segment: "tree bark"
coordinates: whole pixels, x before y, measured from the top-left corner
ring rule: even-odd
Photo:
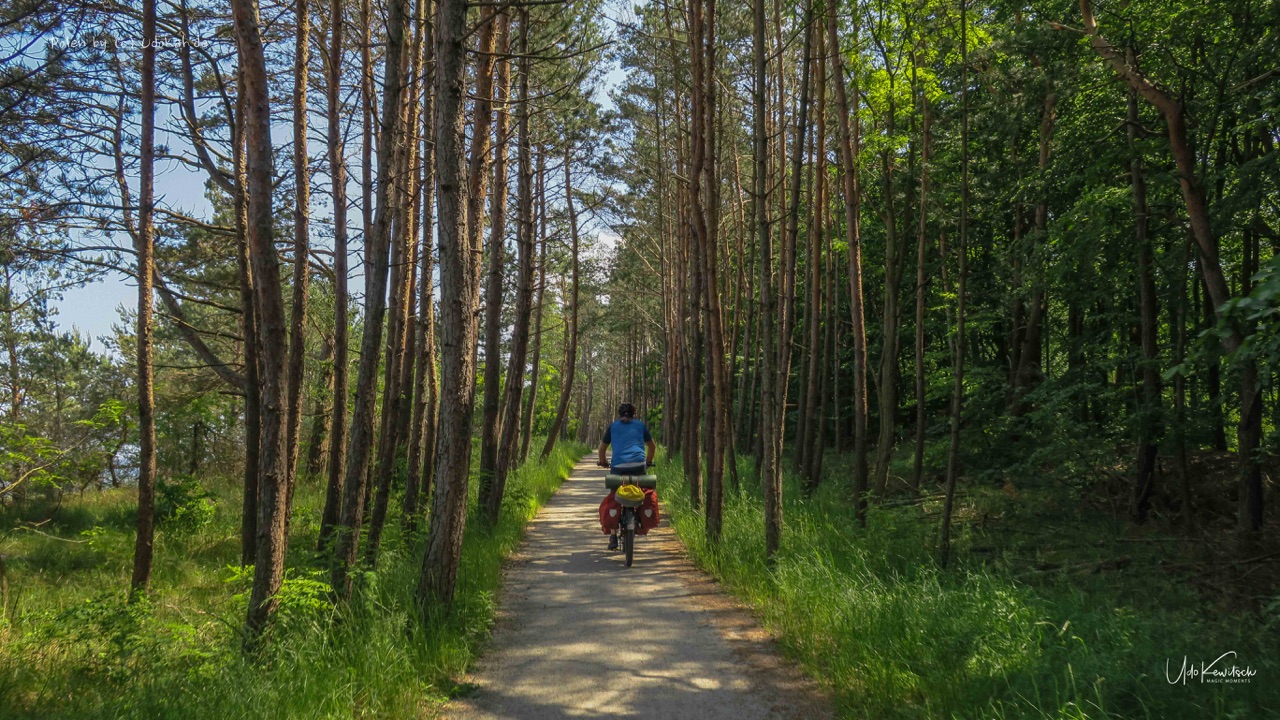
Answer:
[[[571,287],[568,301],[570,306],[568,326],[566,330],[567,345],[560,397],[557,406],[557,411],[540,456],[543,460],[549,457],[566,422],[577,362],[579,307],[579,237],[578,220],[573,198],[572,173],[572,142],[566,143],[564,162],[566,206],[569,218],[571,241]]]
[[[884,302],[882,308],[882,341],[879,372],[878,405],[879,427],[874,468],[874,483],[877,494],[882,497],[886,492],[895,439],[898,398],[898,370],[900,346],[900,289],[904,254],[899,242],[893,180],[897,152],[886,147],[881,153],[881,170],[884,200],[885,256]],[[890,139],[896,132],[896,108],[894,100],[895,71],[889,70],[888,108],[885,127]]]
[[[295,0],[295,33],[292,110],[293,116],[293,170],[295,186],[293,216],[293,277],[287,366],[286,431],[286,493],[285,526],[287,535],[296,480],[301,431],[302,403],[302,388],[305,378],[305,330],[309,277],[309,225],[310,179],[308,149],[307,88],[309,73],[310,25],[308,0]]]
[[[519,96],[517,110],[518,149],[517,154],[517,240],[518,266],[514,321],[496,462],[493,487],[485,505],[487,520],[491,526],[497,523],[508,474],[514,465],[514,456],[520,426],[520,402],[523,389],[532,310],[535,251],[533,215],[533,184],[529,130],[529,65],[528,52],[529,14],[527,9],[521,9],[519,52],[521,58],[519,73]],[[499,120],[500,134],[506,122]]]
[[[475,361],[479,275],[479,236],[468,230],[469,208],[476,207],[466,185],[467,167],[463,149],[464,134],[463,111],[467,3],[463,0],[439,0],[436,57],[436,116],[435,120],[438,232],[441,269],[441,308],[442,382],[433,512],[416,596],[425,613],[430,611],[433,602],[450,603],[455,591],[465,521],[474,403]]]
[[[963,411],[964,389],[963,381],[964,369],[968,238],[969,168],[969,124],[967,48],[967,1],[961,0],[961,200],[959,230],[956,323],[954,353],[953,390],[950,417],[950,437],[940,544],[940,563],[945,569],[950,556],[951,523],[959,465],[959,438]]]
[[[539,381],[543,327],[543,306],[546,281],[546,222],[545,199],[545,152],[539,147],[537,158],[537,184],[539,227],[539,239],[538,274],[534,314],[535,324],[530,372],[530,385],[528,397],[525,402],[525,408],[519,454],[519,461],[524,462],[529,454]]]
[[[335,313],[333,347],[333,416],[325,500],[319,532],[318,550],[325,551],[340,516],[345,477],[347,431],[349,328],[347,197],[347,177],[341,120],[342,115],[341,96],[345,4],[340,0],[330,0],[330,29],[328,60],[326,67],[326,102],[327,146],[331,177],[334,235],[334,298]]]
[[[930,105],[927,97],[922,91],[919,96],[922,107],[921,153],[921,175],[918,206],[916,295],[915,314],[915,390],[916,414],[913,471],[911,485],[918,492],[922,484],[925,435],[928,417],[927,412],[927,390],[925,370],[925,317],[927,286],[925,268],[926,263],[930,165],[931,161],[931,120]]]
[[[493,187],[490,199],[490,216],[491,224],[488,246],[488,270],[485,289],[484,393],[482,403],[481,446],[479,476],[481,504],[495,509],[492,519],[496,521],[496,509],[501,503],[501,489],[495,494],[500,436],[504,419],[500,412],[502,396],[501,351],[501,326],[503,302],[503,279],[508,183],[510,64],[505,57],[510,51],[510,15],[504,10],[496,17],[497,78],[494,88],[494,98],[496,102],[496,142],[494,156]]]
[[[277,594],[283,578],[284,556],[287,544],[285,525],[288,473],[287,466],[285,391],[285,336],[284,306],[278,271],[279,261],[273,243],[272,206],[272,154],[268,81],[256,0],[232,0],[231,6],[244,81],[245,103],[244,130],[249,256],[253,274],[258,323],[259,376],[261,411],[257,533],[254,580],[249,600],[246,622],[247,642],[255,643],[279,604]]]
[[[435,357],[433,220],[435,196],[434,147],[431,125],[434,120],[434,2],[430,0],[417,0],[418,41],[421,45],[417,62],[421,72],[421,176],[418,201],[421,212],[418,255],[420,264],[418,325],[415,350],[416,360],[413,383],[413,413],[411,421],[407,480],[402,509],[402,520],[407,531],[416,532],[421,511],[423,494],[430,489],[435,462],[437,387]]]
[[[141,71],[140,185],[138,211],[138,230],[135,243],[137,252],[138,308],[136,321],[138,410],[139,416],[139,459],[136,537],[131,584],[131,597],[145,593],[149,585],[153,562],[156,450],[155,406],[153,383],[153,335],[154,191],[155,73],[156,0],[144,0],[142,24],[143,44]],[[0,567],[0,583],[4,580]]]
[[[850,309],[853,337],[853,377],[854,465],[854,492],[855,514],[861,526],[866,524],[866,496],[868,475],[867,458],[867,356],[863,289],[860,215],[861,193],[859,177],[860,128],[857,117],[857,88],[853,93],[854,105],[850,107],[837,31],[837,18],[834,3],[828,7],[827,24],[828,39],[833,49],[836,60],[833,70],[839,124],[843,172],[842,187],[845,203],[846,218],[845,225],[849,256],[850,288]],[[853,40],[856,47],[859,28],[856,13]],[[850,121],[851,113],[853,118],[852,129]]]
[[[377,207],[370,238],[366,237],[365,258],[365,309],[355,399],[348,450],[343,502],[335,546],[336,550],[331,585],[340,597],[349,598],[352,590],[351,574],[358,556],[360,527],[363,520],[370,459],[373,445],[378,366],[381,354],[383,322],[387,307],[387,286],[388,280],[392,189],[396,182],[392,169],[397,152],[395,146],[400,140],[402,69],[401,58],[404,52],[406,13],[405,0],[391,0],[388,9],[388,44],[384,84],[381,143],[378,161]]]
[[[236,192],[234,196],[236,217],[239,287],[241,302],[241,335],[244,345],[245,389],[245,458],[241,528],[241,567],[254,564],[257,552],[258,496],[261,433],[261,388],[259,381],[257,301],[255,295],[248,232],[247,181],[245,155],[245,99],[243,70],[238,75],[236,136],[233,141],[233,160]]]
[[[409,3],[403,0],[399,18],[394,21],[400,25],[398,35],[388,34],[399,46],[393,50],[389,47],[387,62],[398,61],[398,68],[394,83],[388,69],[383,98],[394,92],[399,98],[394,121],[384,118],[381,147],[392,156],[387,171],[379,173],[380,185],[388,185],[386,199],[379,198],[379,217],[383,216],[382,209],[384,202],[389,204],[385,224],[379,223],[375,229],[385,232],[383,247],[390,247],[389,267],[391,290],[390,317],[388,323],[387,359],[384,365],[383,399],[373,500],[365,555],[370,566],[375,566],[379,550],[400,450],[408,433],[408,406],[406,369],[411,364],[408,356],[416,259],[414,197],[416,193],[416,104],[413,100],[411,69]]]

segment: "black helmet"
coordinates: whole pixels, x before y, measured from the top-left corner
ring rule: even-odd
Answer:
[[[634,418],[636,413],[636,409],[634,405],[630,403],[622,403],[618,409],[618,417]]]

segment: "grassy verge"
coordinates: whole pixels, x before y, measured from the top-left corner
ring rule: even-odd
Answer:
[[[518,545],[526,523],[551,495],[586,448],[563,442],[545,463],[534,460],[518,469],[509,480],[501,523],[492,531],[470,516],[462,556],[456,602],[422,622],[412,598],[420,568],[423,537],[401,538],[398,517],[391,518],[378,567],[359,576],[360,590],[352,606],[335,608],[330,604],[323,563],[312,553],[324,491],[316,482],[299,487],[280,617],[262,656],[251,662],[239,652],[239,634],[251,575],[238,566],[238,491],[227,482],[206,482],[207,498],[186,496],[183,508],[161,525],[151,601],[132,605],[125,603],[132,549],[133,498],[128,491],[106,491],[64,501],[45,526],[13,532],[1,541],[10,583],[8,607],[0,618],[0,718],[417,718],[431,715],[452,689],[452,679],[467,668],[491,629],[503,561]],[[14,527],[24,518],[11,508],[0,519],[0,528]],[[27,508],[30,517],[45,517],[51,508]]]
[[[1269,616],[1215,609],[1184,580],[1156,569],[1160,547],[1143,542],[1125,571],[1039,572],[1011,554],[994,553],[974,511],[1016,501],[997,492],[985,498],[972,488],[957,523],[957,558],[946,572],[936,566],[937,505],[932,502],[897,508],[873,508],[865,531],[853,524],[847,488],[830,481],[812,498],[804,499],[794,478],[786,478],[784,548],[771,571],[764,561],[762,500],[750,474],[744,471],[742,492],[726,492],[723,541],[717,550],[707,546],[701,515],[693,510],[678,463],[670,463],[662,473],[663,495],[673,525],[695,561],[751,606],[808,672],[833,687],[841,715],[852,718],[1259,718],[1280,716],[1280,667],[1274,652],[1280,645],[1280,604],[1273,600]],[[1258,671],[1248,684],[1170,683],[1166,677],[1166,659],[1175,681],[1185,658],[1196,667],[1234,649],[1234,663]],[[1061,517],[1069,526],[1044,535],[1031,526],[1039,541],[1097,548],[1119,540],[1105,526]]]

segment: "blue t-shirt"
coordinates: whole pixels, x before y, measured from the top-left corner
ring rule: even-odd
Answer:
[[[605,431],[602,442],[607,445],[612,445],[613,451],[611,462],[613,466],[636,463],[644,463],[646,459],[646,453],[645,444],[652,440],[649,430],[644,422],[634,419],[627,421],[618,418]]]

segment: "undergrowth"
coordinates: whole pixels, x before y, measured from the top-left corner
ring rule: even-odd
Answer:
[[[127,603],[126,593],[132,557],[134,496],[127,490],[92,492],[63,501],[47,523],[35,527],[21,522],[51,511],[43,507],[8,508],[0,516],[0,527],[22,527],[1,541],[9,580],[9,600],[0,621],[0,718],[416,718],[432,715],[454,690],[453,679],[466,670],[492,629],[503,561],[518,545],[527,522],[556,489],[586,448],[561,442],[546,463],[533,459],[510,476],[500,524],[491,530],[476,516],[474,482],[455,601],[423,619],[412,596],[420,573],[424,536],[402,538],[398,516],[390,518],[377,568],[361,572],[353,603],[335,607],[330,600],[324,561],[313,552],[324,489],[319,480],[299,485],[279,618],[258,656],[243,655],[240,634],[253,570],[238,567],[239,490],[225,481],[187,479],[160,493],[166,505],[157,540],[152,592],[144,602]]]
[[[997,491],[990,499],[972,491],[958,501],[956,553],[948,569],[939,569],[935,552],[939,503],[928,502],[893,508],[872,506],[865,530],[854,522],[849,488],[830,477],[812,498],[804,498],[794,477],[785,478],[784,545],[772,569],[765,562],[763,500],[745,459],[741,491],[726,491],[722,542],[715,548],[708,547],[702,514],[693,510],[679,463],[668,464],[662,473],[663,497],[674,527],[695,561],[753,608],[791,656],[832,689],[841,716],[852,718],[1059,718],[1079,720],[1109,718],[1280,718],[1280,670],[1273,651],[1280,645],[1280,604],[1270,604],[1270,616],[1217,611],[1175,576],[1153,571],[1159,547],[1121,571],[1038,573],[1018,558],[992,552],[976,518],[1008,498]],[[1176,682],[1184,660],[1198,668],[1230,650],[1239,653],[1218,664],[1252,668],[1257,674],[1247,683]],[[1082,521],[1041,542],[1097,546],[1106,542],[1107,527]]]

